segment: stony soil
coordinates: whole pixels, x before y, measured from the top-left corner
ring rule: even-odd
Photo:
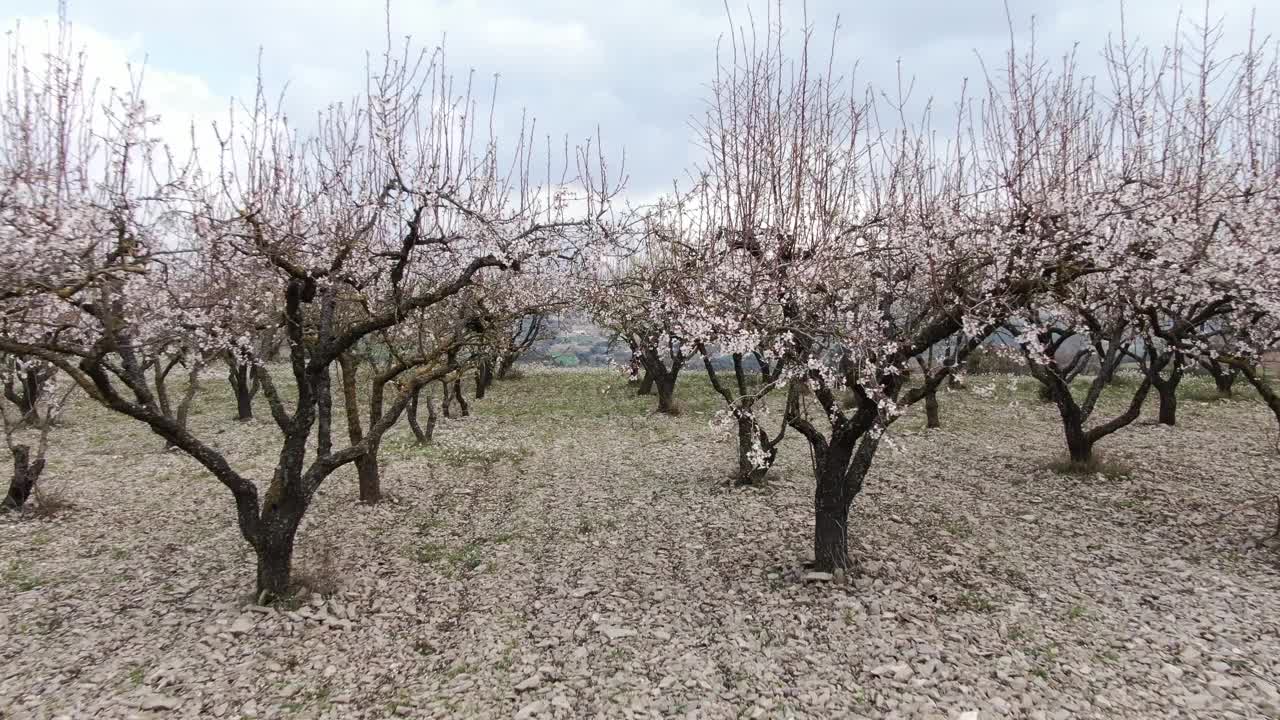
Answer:
[[[1280,488],[1272,422],[1256,402],[1183,403],[1181,428],[1139,424],[1104,442],[1110,476],[1066,477],[1047,468],[1061,444],[1053,412],[999,379],[992,393],[956,392],[942,397],[945,430],[925,431],[915,416],[897,424],[852,517],[860,568],[843,584],[803,580],[812,516],[807,447],[793,437],[766,488],[725,488],[733,446],[709,428],[712,401],[703,384],[687,382],[683,417],[652,416],[649,399],[630,398],[604,373],[536,373],[498,386],[469,419],[444,423],[434,446],[418,449],[401,429],[384,447],[386,502],[374,507],[356,505],[353,475],[331,477],[302,531],[298,577],[329,596],[302,597],[293,609],[252,606],[252,555],[235,530],[229,493],[137,425],[82,405],[54,435],[47,481],[76,506],[51,517],[0,520],[0,718],[214,717],[218,718],[543,717],[1280,718],[1280,555],[1253,542],[1272,531]],[[258,477],[268,477],[276,437],[269,418],[236,425],[225,389],[212,380],[192,423]]]

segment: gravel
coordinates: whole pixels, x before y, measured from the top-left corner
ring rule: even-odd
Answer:
[[[714,434],[700,405],[675,419],[647,413],[651,400],[598,391],[615,380],[604,375],[532,373],[524,380],[499,384],[468,419],[444,422],[435,447],[419,450],[400,429],[384,445],[384,503],[358,506],[353,474],[330,478],[301,531],[296,571],[313,582],[335,581],[335,594],[307,598],[297,607],[262,608],[252,605],[253,558],[235,529],[229,494],[180,454],[164,452],[146,431],[85,405],[54,436],[47,479],[77,506],[58,517],[0,521],[0,716],[7,718],[757,717],[940,718],[1274,718],[1280,716],[1280,563],[1276,551],[1255,543],[1275,525],[1276,463],[1266,411],[1252,403],[1183,403],[1179,428],[1138,424],[1103,442],[1102,449],[1126,474],[1070,478],[1045,469],[1061,445],[1051,408],[958,392],[942,397],[944,430],[925,431],[914,416],[897,424],[851,516],[851,546],[860,564],[848,577],[809,572],[812,489],[805,445],[792,437],[765,488],[728,489],[732,445]],[[268,477],[274,440],[271,422],[223,423],[232,406],[214,387],[192,422],[255,476]],[[573,414],[544,399],[576,394],[593,412]]]

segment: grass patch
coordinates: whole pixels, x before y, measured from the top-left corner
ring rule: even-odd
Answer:
[[[996,604],[988,597],[984,594],[972,591],[965,591],[958,595],[955,602],[955,608],[962,610],[980,613],[988,613],[993,612],[996,608]]]
[[[30,569],[29,564],[21,560],[12,560],[0,576],[0,580],[7,586],[11,587],[18,592],[24,592],[40,588],[44,583],[43,579],[33,573]]]
[[[478,465],[488,467],[506,462],[519,463],[531,455],[531,449],[521,446],[509,448],[487,448],[438,445],[419,445],[415,443],[407,443],[397,447],[393,447],[391,452],[401,455],[416,455],[438,463],[458,467]]]
[[[1107,459],[1096,453],[1087,462],[1076,462],[1065,456],[1061,456],[1047,463],[1045,468],[1057,474],[1062,475],[1079,477],[1101,475],[1110,480],[1126,479],[1132,476],[1132,468],[1121,462]]]

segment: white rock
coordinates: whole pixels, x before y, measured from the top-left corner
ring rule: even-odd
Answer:
[[[834,579],[834,575],[828,572],[814,571],[808,571],[803,576],[803,580],[806,582],[829,582]]]
[[[182,703],[180,699],[168,696],[152,694],[143,698],[139,704],[140,709],[145,710],[176,710],[181,707]]]
[[[256,624],[252,614],[245,614],[238,617],[233,623],[230,628],[230,632],[234,635],[240,635],[245,634],[253,630]]]
[[[538,673],[534,673],[534,674],[515,685],[515,690],[521,692],[538,688],[542,683],[543,677]]]
[[[521,708],[515,715],[516,720],[526,720],[533,717],[537,714],[546,712],[548,704],[545,700],[537,700]]]
[[[637,633],[634,629],[611,626],[601,626],[599,630],[611,640],[615,640],[636,635]]]

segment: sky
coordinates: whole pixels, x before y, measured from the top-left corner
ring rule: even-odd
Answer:
[[[712,0],[392,0],[391,33],[429,48],[443,42],[457,75],[472,70],[487,83],[498,76],[498,113],[516,125],[524,108],[537,118],[540,131],[579,142],[600,131],[608,154],[619,159],[625,150],[628,196],[652,197],[686,174],[700,159],[691,125],[702,112],[716,65],[717,44],[732,27],[726,7],[740,24],[749,10],[761,19],[773,3]],[[260,61],[266,86],[274,93],[285,90],[286,105],[296,118],[360,92],[367,55],[383,49],[387,31],[385,0],[70,0],[68,10],[77,44],[86,47],[90,71],[109,85],[125,82],[128,63],[145,68],[144,93],[151,107],[164,118],[163,136],[180,144],[192,123],[202,128],[225,116],[231,98],[252,95]],[[997,63],[1008,46],[1011,27],[1024,42],[1034,17],[1038,46],[1048,55],[1059,55],[1077,44],[1086,70],[1100,72],[1099,49],[1120,26],[1119,0],[1007,0],[983,0],[808,0],[782,3],[786,24],[797,33],[806,15],[818,38],[836,37],[837,65],[862,83],[894,84],[898,66],[915,82],[917,98],[930,95],[947,104],[955,101],[961,81],[981,74],[980,58]],[[1224,42],[1228,48],[1243,48],[1253,12],[1260,35],[1280,31],[1280,1],[1212,0],[1209,15],[1225,19]],[[1170,42],[1181,5],[1171,0],[1131,0],[1123,6],[1128,32],[1158,46]],[[5,0],[0,27],[11,30],[20,19],[24,37],[45,33],[45,23],[57,14],[57,0]],[[1192,2],[1187,15],[1201,18],[1205,6]]]

